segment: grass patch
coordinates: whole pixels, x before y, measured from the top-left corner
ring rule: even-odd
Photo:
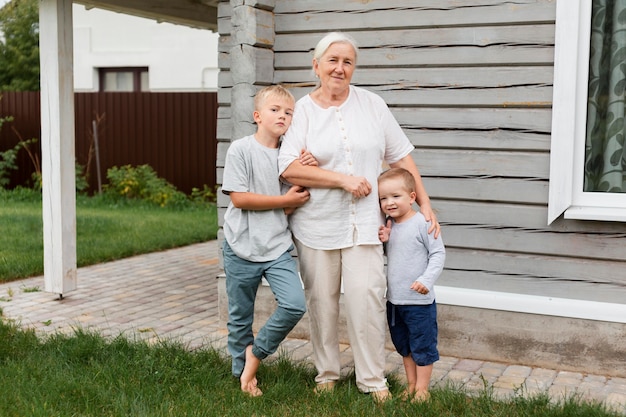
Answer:
[[[150,252],[172,248],[215,239],[217,234],[217,207],[213,204],[192,204],[182,207],[170,208],[133,200],[115,202],[102,198],[78,196],[76,205],[77,265],[80,267]],[[0,191],[0,231],[0,282],[6,282],[22,278],[43,274],[43,229],[41,197],[39,192],[21,189],[16,191]]]
[[[0,415],[5,416],[185,416],[290,416],[344,416],[499,417],[559,417],[563,416],[606,417],[619,416],[600,405],[584,403],[573,398],[558,403],[552,402],[545,395],[529,398],[517,397],[509,401],[496,401],[488,389],[478,395],[468,396],[462,389],[446,387],[433,389],[431,401],[421,404],[413,404],[394,399],[383,405],[376,405],[369,396],[359,393],[351,376],[339,382],[334,392],[318,396],[312,392],[314,372],[310,365],[293,362],[283,356],[271,363],[262,363],[258,376],[264,396],[252,399],[240,392],[238,380],[230,375],[230,360],[221,353],[209,348],[192,351],[174,342],[162,342],[154,345],[121,337],[110,339],[80,329],[71,335],[54,335],[46,339],[38,339],[33,331],[21,329],[13,323],[0,321],[0,387],[4,400],[0,402]],[[396,393],[401,389],[391,375],[391,391]]]

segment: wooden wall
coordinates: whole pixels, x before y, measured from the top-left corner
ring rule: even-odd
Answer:
[[[338,1],[334,0],[278,0],[262,2],[274,5],[273,74],[259,74],[256,85],[261,86],[267,81],[289,85],[297,98],[309,92],[314,82],[311,70],[312,49],[327,31],[338,30],[351,34],[361,47],[353,83],[376,92],[385,99],[415,147],[414,157],[441,221],[448,257],[439,285],[618,303],[626,303],[626,223],[565,220],[561,218],[547,227],[547,213],[554,43],[556,2],[552,0],[413,0]],[[222,1],[219,6],[220,58],[220,79],[218,121],[218,180],[220,184],[225,151],[237,128],[233,123],[231,58],[234,28],[231,21],[232,2]],[[222,214],[228,200],[221,198]]]

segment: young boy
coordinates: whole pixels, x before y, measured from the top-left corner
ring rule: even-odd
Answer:
[[[256,133],[233,142],[227,152],[223,176],[222,192],[230,196],[231,201],[224,216],[224,234],[225,238],[223,250],[228,302],[228,349],[232,356],[232,374],[239,377],[242,391],[254,397],[262,395],[262,391],[257,387],[256,374],[261,360],[275,352],[280,344],[305,313],[305,297],[295,262],[290,253],[293,246],[286,215],[309,201],[309,192],[302,187],[292,186],[286,193],[282,194],[278,170],[279,141],[290,125],[295,101],[291,93],[281,86],[270,86],[259,91],[255,98],[253,118],[257,125]],[[252,329],[256,291],[264,276],[277,300],[277,307],[255,338]],[[303,152],[301,159],[302,164],[318,164],[309,153]]]
[[[416,199],[414,176],[407,170],[400,168],[392,168],[382,173],[378,179],[378,187],[380,207],[388,219],[386,225],[379,227],[379,238],[386,246],[387,264],[387,318],[392,341],[398,353],[402,356],[407,380],[407,387],[401,398],[408,400],[426,401],[429,397],[429,385],[434,363],[439,359],[437,344],[437,326],[434,284],[442,271],[445,259],[445,249],[440,235],[436,240],[428,231],[429,226],[422,214],[414,210],[412,206]]]

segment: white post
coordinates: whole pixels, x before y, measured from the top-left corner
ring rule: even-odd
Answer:
[[[40,21],[41,127],[43,198],[44,276],[46,291],[59,294],[61,298],[66,293],[75,289],[77,285],[76,244],[75,150],[74,145],[75,128],[74,123],[73,48],[72,0],[39,0]]]

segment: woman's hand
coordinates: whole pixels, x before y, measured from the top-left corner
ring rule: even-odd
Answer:
[[[434,231],[434,239],[438,238],[440,231],[440,225],[434,212],[429,205],[420,205],[420,211],[425,218],[427,222],[431,223],[428,230],[429,235]]]
[[[360,198],[368,196],[372,192],[372,187],[368,180],[364,177],[358,177],[347,175],[345,175],[342,183],[342,187],[345,191],[350,193],[356,198]]]

